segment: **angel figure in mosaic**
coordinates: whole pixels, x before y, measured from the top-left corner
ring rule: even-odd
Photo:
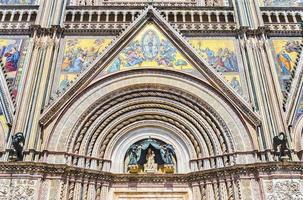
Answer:
[[[142,53],[142,51],[140,45],[138,41],[135,41],[129,45],[125,50],[125,56],[126,62],[125,66],[128,67],[129,67],[140,64],[144,61],[144,57]]]
[[[160,54],[158,60],[157,58],[157,63],[160,65],[168,66],[172,66],[174,61],[176,60],[176,55],[177,51],[175,47],[167,40],[163,40],[161,43],[160,48]]]

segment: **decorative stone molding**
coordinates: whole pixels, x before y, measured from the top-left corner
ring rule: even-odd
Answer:
[[[12,199],[22,199],[33,200],[37,198],[35,198],[37,182],[36,180],[20,179],[1,179],[0,182],[0,198],[1,200]]]
[[[279,173],[287,174],[290,171],[294,172],[292,176],[294,179],[298,179],[302,178],[303,167],[302,162],[277,162],[255,163],[244,165],[237,165],[219,169],[212,169],[203,171],[187,173],[188,174],[164,174],[157,176],[150,174],[114,174],[97,170],[93,170],[75,167],[59,164],[55,164],[24,162],[20,162],[16,163],[12,162],[0,162],[0,173],[8,175],[17,175],[21,176],[23,174],[41,175],[51,177],[59,176],[65,178],[71,178],[81,180],[93,180],[97,182],[105,182],[115,184],[120,184],[133,182],[146,183],[154,182],[155,183],[165,182],[180,183],[193,183],[216,180],[225,179],[229,180],[231,176],[238,178],[242,176],[248,176],[252,175],[257,177],[262,174],[262,176],[271,174],[271,177],[279,177]],[[302,188],[302,181],[296,181],[292,186],[291,181],[283,181],[277,184],[288,187],[292,187],[296,192],[298,188]],[[30,180],[24,180],[24,182],[28,182]],[[273,189],[272,192],[277,191]],[[275,183],[280,181],[279,179]]]
[[[288,179],[284,180],[283,179],[279,180],[276,180],[268,181],[266,192],[267,200],[276,200],[281,199],[286,200],[303,199],[303,181],[301,180],[296,180]]]

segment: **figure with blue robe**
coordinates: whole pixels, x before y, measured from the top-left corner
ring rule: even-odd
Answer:
[[[72,65],[66,70],[69,72],[73,72],[77,73],[81,71],[83,67],[83,63],[85,62],[85,54],[80,54],[80,56],[75,59],[72,63]]]
[[[5,57],[6,57],[5,67],[6,71],[10,72],[17,71],[18,67],[18,62],[20,58],[20,54],[16,49],[15,47],[12,47],[9,52],[5,53],[4,56]]]
[[[120,67],[121,63],[120,58],[116,58],[118,59],[115,59],[111,65],[107,70],[108,73],[111,73],[116,72],[120,70]]]
[[[291,70],[291,62],[292,60],[290,56],[284,51],[280,52],[277,56],[277,59],[280,67],[281,69],[281,73],[284,75],[289,75]]]

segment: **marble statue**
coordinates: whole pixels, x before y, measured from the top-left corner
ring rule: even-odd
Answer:
[[[165,164],[173,164],[173,158],[174,150],[172,146],[170,145],[163,145],[160,151],[162,159],[163,160]]]
[[[151,148],[149,148],[146,156],[147,163],[144,166],[144,170],[147,172],[155,172],[157,169],[157,164],[155,162],[155,155]]]

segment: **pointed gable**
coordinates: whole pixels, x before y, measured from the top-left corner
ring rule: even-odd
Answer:
[[[112,64],[116,61],[120,54],[127,45],[135,38],[140,35],[140,31],[148,30],[149,24],[153,23],[156,28],[161,31],[159,37],[159,41],[162,35],[162,40],[166,37],[176,49],[176,56],[179,51],[179,57],[184,59],[187,62],[185,70],[195,68],[206,80],[208,84],[219,92],[240,112],[253,124],[257,126],[261,124],[260,116],[252,110],[251,106],[246,103],[242,98],[210,65],[202,58],[181,34],[172,27],[160,14],[156,9],[151,6],[149,6],[112,44],[86,69],[66,92],[51,104],[44,112],[40,121],[43,126],[53,120],[55,116],[57,116],[66,104],[67,104],[78,95],[96,79],[100,73],[110,72],[113,68]],[[163,67],[168,67],[164,65],[165,61],[165,56],[161,55],[159,51],[166,52],[160,49],[157,50],[157,54],[155,54],[156,50],[154,46],[155,42],[150,43],[145,41],[145,43],[141,44],[141,49],[144,48],[146,55],[138,53],[144,61],[140,61],[141,64],[148,65],[149,57],[157,56],[162,59],[158,59],[159,63],[163,63],[162,66]],[[175,59],[174,62],[170,61],[172,68],[181,69],[177,64],[178,59]],[[148,38],[152,38],[151,35],[156,34],[148,31],[143,35]],[[120,62],[120,69],[126,68],[128,64],[123,62],[123,67]],[[162,67],[159,64],[157,67]]]

